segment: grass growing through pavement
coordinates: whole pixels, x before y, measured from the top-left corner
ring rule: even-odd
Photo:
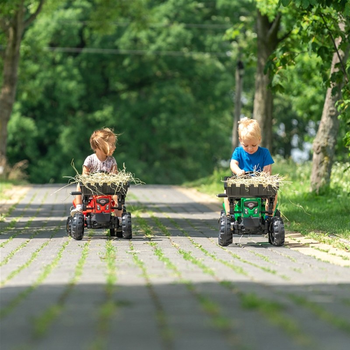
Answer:
[[[289,297],[297,304],[303,306],[307,308],[317,315],[320,319],[325,321],[331,324],[341,330],[346,332],[350,335],[350,323],[348,320],[338,316],[339,315],[335,316],[331,313],[325,310],[323,307],[316,303],[308,300],[304,297],[295,295],[290,293]]]
[[[93,342],[89,345],[89,350],[94,350],[103,349],[107,348],[108,334],[111,330],[112,318],[117,311],[118,307],[116,303],[113,299],[113,295],[115,291],[116,287],[117,276],[116,274],[117,270],[116,261],[117,255],[116,248],[113,244],[113,240],[107,239],[105,247],[105,252],[101,259],[105,262],[106,266],[106,284],[105,288],[106,296],[106,300],[99,307],[98,314],[97,331],[96,329],[97,334]]]
[[[350,203],[350,172],[346,170],[350,165],[350,163],[335,163],[333,166],[330,186],[324,193],[317,195],[310,192],[311,163],[297,164],[291,161],[276,158],[273,167],[273,173],[283,175],[286,181],[290,181],[280,188],[278,198],[279,204],[279,208],[284,218],[285,225],[288,230],[297,231],[305,235],[312,234],[314,238],[321,240],[330,235],[334,235],[346,239],[350,239],[350,225],[349,221]],[[200,191],[215,196],[219,193],[223,193],[223,177],[230,175],[230,169],[223,169],[221,170],[216,170],[211,176],[189,183],[184,184],[188,187],[194,187]]]
[[[198,267],[204,273],[218,280],[223,287],[229,290],[235,295],[239,297],[242,307],[251,310],[257,311],[267,317],[271,323],[281,328],[292,337],[295,342],[308,346],[313,345],[312,340],[300,327],[295,319],[287,313],[285,309],[280,303],[257,297],[254,293],[246,293],[236,285],[229,281],[221,280],[216,277],[215,271],[204,262],[193,255],[191,250],[190,252],[180,248],[178,244],[172,241],[172,245],[175,247],[185,260]],[[231,321],[220,312],[220,306],[211,299],[199,293],[197,296],[200,303],[204,310],[212,316],[215,325],[226,333],[231,330]],[[167,227],[160,223],[159,219],[151,215],[153,220],[164,235],[172,239]],[[138,217],[138,223],[147,237],[152,231],[145,221]],[[194,245],[207,255],[211,256],[215,260],[219,260],[216,256],[207,252],[198,245],[179,227],[178,228],[189,238]],[[197,294],[195,286],[188,281],[187,286]],[[167,219],[174,224],[174,221],[170,218]],[[157,244],[153,241],[151,245],[155,246]],[[228,266],[233,268],[233,264]],[[154,237],[150,234],[150,238]]]
[[[4,308],[0,310],[0,319],[8,315],[14,308],[18,306],[21,301],[23,300],[32,292],[39,286],[40,286],[52,271],[58,264],[62,257],[64,251],[69,243],[69,240],[65,240],[61,246],[60,250],[56,253],[55,257],[50,264],[47,264],[40,273],[36,280],[29,286],[11,300]],[[56,228],[55,232],[59,230]]]
[[[234,344],[236,349],[241,349],[246,348],[241,346],[236,338],[233,326],[231,320],[222,313],[220,305],[215,301],[201,293],[191,281],[183,278],[177,266],[164,254],[163,250],[159,247],[157,242],[152,241],[153,236],[151,227],[146,222],[144,219],[139,216],[137,218],[137,224],[149,240],[149,244],[154,250],[154,252],[158,259],[163,262],[168,269],[172,271],[180,283],[184,284],[189,291],[196,297],[204,311],[209,315],[214,326],[218,329]],[[157,227],[164,235],[170,239],[171,243],[183,257],[186,260],[199,267],[208,274],[214,277],[214,273],[212,269],[206,267],[204,263],[193,257],[191,253],[181,249],[178,245],[171,240],[170,234],[165,226],[156,217],[151,214],[151,216]],[[168,335],[173,337],[172,333],[170,330]]]
[[[134,262],[140,269],[142,271],[142,275],[146,281],[146,285],[152,298],[156,311],[156,316],[158,325],[160,329],[160,332],[164,347],[164,348],[169,349],[173,349],[173,339],[174,335],[168,323],[165,311],[151,281],[150,275],[148,274],[146,266],[139,254],[134,248],[134,244],[130,241],[129,245],[130,249],[129,254],[131,254]]]
[[[90,242],[90,235],[88,241],[84,245],[82,251],[81,256],[77,263],[74,275],[66,287],[56,303],[50,306],[46,309],[38,316],[34,318],[33,327],[34,325],[34,337],[43,337],[49,328],[52,324],[62,312],[66,301],[70,293],[73,289],[77,283],[81,276],[83,272],[83,268],[88,254]],[[48,245],[49,241],[43,244]]]

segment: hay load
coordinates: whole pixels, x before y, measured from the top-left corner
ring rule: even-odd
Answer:
[[[229,178],[225,181],[227,186],[226,192],[229,196],[252,197],[258,196],[259,197],[267,197],[274,196],[284,181],[284,178],[279,175],[280,174],[271,175],[265,172],[253,172],[252,174],[239,176],[233,176]]]
[[[76,174],[74,177],[70,177],[70,184],[80,184],[81,190],[83,195],[99,195],[103,194],[108,195],[112,195],[120,193],[122,194],[126,194],[128,188],[131,183],[138,185],[145,184],[141,180],[137,178],[131,173],[126,171],[125,166],[117,173],[104,173],[102,172],[86,174],[79,174],[75,168]]]

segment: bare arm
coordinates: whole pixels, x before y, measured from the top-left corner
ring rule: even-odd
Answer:
[[[84,175],[88,175],[90,172],[89,168],[84,165],[83,168],[82,174]]]
[[[118,174],[118,170],[117,165],[116,163],[112,168],[110,172],[110,173],[114,174]]]
[[[271,175],[272,169],[272,165],[270,165],[272,164],[268,165],[263,168],[263,172],[265,172],[269,174],[270,175]]]
[[[245,171],[239,168],[238,161],[232,159],[230,163],[230,168],[233,173],[237,175],[241,175],[245,174]]]

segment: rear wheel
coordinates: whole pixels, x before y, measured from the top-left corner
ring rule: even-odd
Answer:
[[[277,246],[283,246],[285,241],[285,232],[284,225],[283,221],[281,217],[274,216],[271,221],[269,235],[269,241],[272,245]]]
[[[131,239],[132,237],[132,228],[131,217],[131,213],[125,212],[127,213],[123,213],[122,220],[122,237],[125,239]]]
[[[82,240],[82,239],[84,235],[84,215],[81,213],[76,213],[71,219],[70,223],[71,223],[70,227],[71,227],[70,233],[71,237],[75,239],[76,240]]]
[[[71,224],[72,218],[70,215],[67,219],[66,224],[66,230],[68,235],[71,236]]]
[[[224,214],[224,215],[221,216],[219,222],[219,231],[218,244],[221,246],[227,246],[232,243],[232,236],[230,224],[230,217],[229,217]]]

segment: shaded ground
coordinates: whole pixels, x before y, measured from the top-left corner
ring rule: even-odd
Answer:
[[[74,241],[65,234],[65,223],[72,199],[67,188],[57,192],[59,186],[46,186],[32,187],[0,225],[1,304],[0,309],[2,349],[179,349],[348,349],[350,338],[350,269],[336,264],[330,259],[336,254],[313,248],[331,258],[321,259],[301,253],[311,248],[297,236],[289,235],[287,247],[272,247],[264,237],[235,237],[234,244],[224,248],[217,245],[217,222],[220,206],[214,202],[207,207],[210,198],[169,186],[149,186],[131,187],[127,199],[127,205],[133,216],[133,239],[129,241],[109,237],[102,230],[86,231],[83,241]],[[348,261],[346,255],[341,260]]]

